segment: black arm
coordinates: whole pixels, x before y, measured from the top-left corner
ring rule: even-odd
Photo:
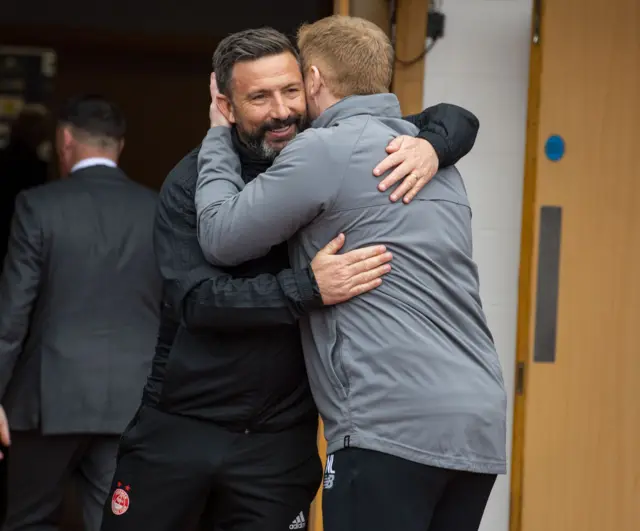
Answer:
[[[43,243],[42,226],[38,213],[39,209],[33,205],[31,193],[23,191],[17,196],[12,221],[7,253],[0,281],[0,400],[4,394],[13,373],[14,367],[22,351],[23,343],[28,332],[31,315],[37,297],[42,275],[43,259]]]
[[[404,118],[417,126],[420,130],[417,136],[426,140],[432,145],[439,159],[440,167],[445,167],[455,164],[462,158],[470,152],[474,145],[479,128],[479,121],[474,114],[463,108],[455,105],[442,103],[425,109],[422,113],[408,116]]]
[[[251,278],[235,278],[221,269],[210,265],[204,258],[197,239],[195,206],[193,198],[197,176],[197,149],[180,162],[169,175],[161,191],[154,232],[154,242],[157,261],[164,280],[164,306],[189,329],[205,328],[229,330],[252,329],[283,324],[295,324],[300,317],[311,310],[323,305],[311,268],[298,271],[287,269],[275,275],[264,274]]]

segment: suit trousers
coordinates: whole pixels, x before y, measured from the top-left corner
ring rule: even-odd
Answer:
[[[116,435],[41,435],[38,431],[12,432],[12,441],[8,463],[8,493],[6,521],[1,531],[59,531],[62,517],[62,502],[68,481],[76,482],[85,531],[99,531],[104,504],[108,495],[115,468],[117,451],[120,437]]]

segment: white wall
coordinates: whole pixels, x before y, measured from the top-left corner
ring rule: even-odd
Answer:
[[[513,407],[517,305],[517,290],[520,248],[521,211],[526,131],[526,117],[532,0],[442,0],[441,7],[446,16],[445,35],[427,56],[424,95],[425,105],[447,102],[458,104],[474,112],[480,120],[480,130],[476,144],[471,153],[457,165],[465,179],[473,210],[474,250],[480,273],[482,299],[502,363],[509,400],[509,456],[511,452],[511,424]],[[500,477],[486,511],[481,531],[508,531],[509,509],[509,477]]]

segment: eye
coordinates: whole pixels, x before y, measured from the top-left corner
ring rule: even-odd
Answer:
[[[257,94],[251,97],[251,101],[257,102],[261,102],[265,100],[266,96],[263,94]]]
[[[290,94],[296,94],[300,92],[300,89],[297,87],[293,87],[291,88],[290,88],[286,91]]]

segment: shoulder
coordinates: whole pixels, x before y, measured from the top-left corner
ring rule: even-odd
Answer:
[[[155,190],[143,184],[128,178],[127,180],[128,190],[129,194],[137,200],[141,201],[145,201],[150,204],[152,203],[155,204],[158,198],[158,192]]]
[[[349,157],[350,149],[344,144],[350,140],[338,132],[336,127],[331,128],[309,128],[296,136],[281,152],[276,159],[276,163],[284,164],[304,165],[310,170],[316,169],[325,173],[331,167],[342,164]]]
[[[446,200],[466,206],[470,206],[464,181],[456,166],[452,165],[438,170],[430,182],[423,190],[425,190],[425,198]]]
[[[197,163],[200,146],[191,151],[176,164],[168,174],[160,190],[160,199],[163,203],[169,201],[193,199],[197,182],[198,172],[198,168]]]
[[[330,127],[313,129],[315,150],[323,159],[325,164],[329,162],[336,164],[343,165],[349,162],[355,148],[360,141],[363,134],[371,120],[370,116],[357,115],[340,121]]]
[[[46,219],[49,212],[61,203],[64,203],[64,199],[67,187],[64,180],[59,181],[54,181],[22,190],[15,196],[14,207],[14,217],[24,222],[28,219],[33,220],[42,225],[42,220]]]
[[[60,179],[22,190],[16,197],[16,203],[38,206],[39,208],[43,208],[49,204],[56,204],[59,198],[70,193],[72,187],[70,179]]]
[[[282,151],[280,155],[290,155],[303,153],[307,157],[316,157],[321,155],[326,146],[326,137],[322,133],[322,129],[309,128],[300,133],[291,141],[287,145]]]
[[[200,147],[198,146],[177,163],[169,173],[160,189],[156,220],[160,223],[179,224],[196,227],[196,216],[194,198],[198,175],[197,166],[197,158]]]

